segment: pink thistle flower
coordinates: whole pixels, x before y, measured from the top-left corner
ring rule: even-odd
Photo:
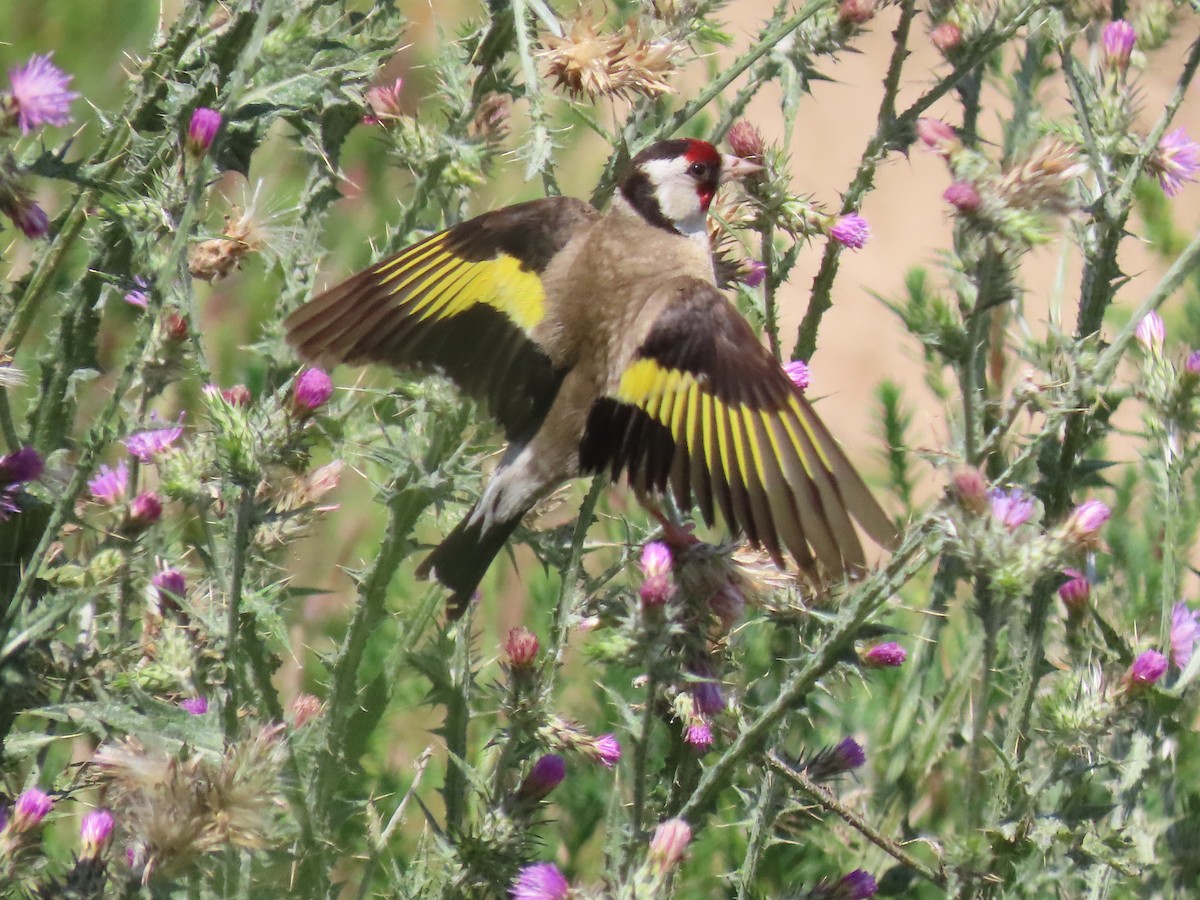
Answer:
[[[1178,128],[1161,139],[1149,163],[1150,169],[1158,178],[1163,191],[1169,197],[1174,197],[1179,193],[1186,182],[1195,182],[1200,168],[1200,145],[1190,139],[1183,128]]]
[[[528,804],[535,804],[545,799],[565,778],[567,769],[565,758],[556,754],[545,754],[536,761],[516,792],[517,799]]]
[[[509,892],[513,900],[566,900],[570,893],[570,884],[553,863],[540,863],[521,868]]]
[[[186,579],[182,572],[174,568],[164,568],[154,575],[151,583],[159,591],[161,596],[165,593],[169,602],[186,595]]]
[[[128,471],[125,461],[121,460],[115,469],[104,465],[100,466],[98,474],[87,482],[92,496],[95,501],[111,506],[115,505],[122,500],[126,492],[128,484]]]
[[[198,696],[197,697],[187,698],[179,702],[179,707],[192,716],[200,716],[206,714],[209,709],[209,703],[206,697]]]
[[[941,120],[929,118],[920,118],[916,125],[917,136],[926,147],[941,156],[947,157],[961,145],[958,135],[952,127]]]
[[[1066,568],[1063,573],[1068,579],[1058,588],[1058,593],[1063,603],[1070,612],[1081,612],[1086,606],[1090,598],[1090,583],[1083,573],[1073,568]]]
[[[323,711],[323,705],[317,696],[308,693],[298,695],[291,703],[290,708],[292,723],[295,728],[300,728],[319,717]]]
[[[294,406],[301,415],[308,415],[320,408],[329,400],[333,392],[333,382],[329,375],[320,368],[311,368],[305,370],[296,380],[293,391],[293,398]]]
[[[125,302],[142,309],[148,308],[149,298],[149,282],[144,278],[137,275],[134,279],[134,288],[127,292],[124,296]]]
[[[646,606],[657,606],[666,602],[673,596],[675,587],[671,577],[672,567],[672,555],[668,546],[662,541],[654,541],[646,544],[643,548],[639,564],[645,578],[639,590],[639,595]]]
[[[801,360],[793,360],[783,365],[783,369],[797,389],[802,393],[806,391],[810,383],[810,369],[805,361]]]
[[[864,247],[870,238],[870,229],[868,223],[863,217],[852,213],[838,218],[829,229],[829,236],[842,245],[850,249],[856,250]]]
[[[160,520],[163,510],[163,503],[155,492],[146,491],[137,495],[129,506],[127,525],[130,531],[139,532],[155,524]]]
[[[757,288],[763,283],[766,277],[766,266],[763,262],[756,260],[750,260],[743,263],[740,281],[750,288]]]
[[[383,125],[389,120],[393,120],[401,117],[402,111],[400,100],[403,84],[403,78],[397,78],[391,86],[383,85],[375,86],[367,90],[365,97],[369,111],[363,118],[362,123],[372,125]]]
[[[182,436],[183,430],[181,425],[165,427],[135,433],[125,440],[125,445],[131,455],[143,463],[150,463],[157,455],[166,451]]]
[[[1108,520],[1111,514],[1110,508],[1101,501],[1092,499],[1080,504],[1072,513],[1065,526],[1066,536],[1071,540],[1083,546],[1092,546],[1099,540],[1099,531]]]
[[[27,832],[38,826],[50,811],[53,805],[51,797],[45,792],[37,788],[31,788],[22,792],[18,797],[13,807],[7,827],[14,833],[19,834]]]
[[[47,214],[37,203],[26,197],[20,195],[5,205],[5,209],[16,227],[28,238],[32,240],[43,238],[49,233],[50,223]]]
[[[972,213],[978,210],[982,203],[982,199],[977,189],[970,182],[955,181],[943,192],[943,199],[949,203],[962,213]]]
[[[961,28],[953,22],[945,21],[935,26],[930,32],[930,39],[934,46],[943,54],[947,54],[957,49],[962,43],[963,36]]]
[[[81,849],[80,857],[84,859],[98,859],[107,848],[111,841],[114,822],[112,814],[108,810],[101,809],[91,811],[83,817],[80,827]]]
[[[24,135],[44,124],[60,126],[68,124],[70,120],[69,107],[78,94],[67,89],[71,78],[50,62],[51,54],[41,55],[34,54],[26,65],[9,69],[10,93],[6,105],[11,113],[15,113],[21,131]]]
[[[210,108],[200,107],[193,111],[189,124],[186,143],[188,151],[197,156],[202,156],[209,150],[222,123],[222,117],[220,113]]]
[[[1034,510],[1034,502],[1018,488],[1014,488],[1008,491],[997,489],[993,490],[990,495],[991,508],[993,517],[1003,525],[1010,532],[1014,531],[1021,525],[1028,521]]]
[[[539,650],[539,643],[536,635],[528,629],[523,627],[517,627],[510,630],[505,646],[505,650],[510,666],[515,669],[530,669],[536,660]]]
[[[25,447],[0,457],[0,485],[7,485],[23,483],[36,480],[40,477],[44,469],[44,463],[41,456],[34,447]]]
[[[1137,686],[1147,686],[1155,683],[1165,674],[1168,664],[1166,658],[1159,652],[1152,650],[1147,650],[1138,656],[1130,667],[1126,677],[1131,684]]]
[[[688,725],[684,738],[685,742],[699,750],[706,750],[711,747],[714,741],[712,732],[708,722],[703,719],[697,719]]]
[[[1171,658],[1175,665],[1182,670],[1189,664],[1197,641],[1200,637],[1200,610],[1192,610],[1182,601],[1174,605],[1170,630]]]
[[[1106,25],[1102,34],[1102,41],[1104,52],[1104,67],[1123,73],[1128,69],[1131,53],[1136,41],[1136,31],[1130,23],[1124,20],[1115,20]]]
[[[907,656],[907,651],[899,644],[895,642],[886,642],[871,647],[862,657],[864,664],[872,668],[897,667],[903,664]]]
[[[1165,343],[1165,325],[1161,316],[1156,312],[1150,312],[1140,320],[1135,330],[1135,337],[1146,351],[1155,355],[1161,354]]]
[[[726,141],[731,150],[736,156],[747,159],[761,160],[764,152],[765,143],[761,132],[751,123],[743,118],[735,121],[731,126],[726,137]]]
[[[620,759],[622,754],[622,749],[615,735],[608,733],[601,736],[594,741],[594,748],[596,760],[600,762],[604,767],[612,769]]]
[[[674,867],[681,861],[686,850],[692,839],[692,831],[687,822],[679,818],[673,818],[660,823],[657,827],[650,843],[650,858],[660,871],[666,871]]]

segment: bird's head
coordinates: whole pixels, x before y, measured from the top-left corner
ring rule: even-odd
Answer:
[[[649,223],[686,235],[704,233],[707,211],[719,185],[724,182],[761,171],[761,166],[746,159],[720,153],[709,143],[695,139],[674,139],[654,143],[635,156],[631,163],[630,172],[621,185],[621,192],[627,202]]]

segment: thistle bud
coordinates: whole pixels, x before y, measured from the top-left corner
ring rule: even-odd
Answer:
[[[220,392],[223,399],[230,405],[236,407],[247,407],[251,404],[253,399],[250,390],[243,384],[238,384]]]
[[[1161,355],[1165,341],[1165,325],[1161,316],[1156,312],[1152,311],[1140,320],[1135,330],[1135,336],[1139,344],[1149,353],[1156,356]]]
[[[675,587],[671,577],[672,567],[672,553],[665,543],[657,541],[645,544],[639,564],[645,577],[639,592],[642,602],[648,606],[658,606],[666,602],[673,596]]]
[[[535,804],[543,800],[566,778],[566,763],[564,758],[556,754],[545,754],[537,760],[517,790],[516,798],[523,803]]]
[[[114,820],[110,811],[101,809],[91,811],[83,817],[80,827],[81,848],[80,857],[84,859],[98,859],[111,843]]]
[[[189,325],[186,317],[181,311],[173,309],[167,312],[163,319],[162,330],[164,336],[167,340],[178,343],[185,341],[189,335]]]
[[[757,128],[746,119],[739,119],[731,125],[726,137],[726,141],[731,150],[736,156],[757,161],[762,159],[764,152],[764,138]]]
[[[510,630],[505,646],[505,652],[508,657],[509,665],[514,669],[529,669],[534,665],[539,651],[539,643],[535,634],[524,627],[517,627]]]
[[[300,694],[291,703],[290,710],[293,727],[300,728],[319,717],[323,711],[323,705],[317,697],[311,694]]]
[[[222,117],[219,112],[205,107],[200,107],[193,111],[189,124],[186,144],[188,152],[197,157],[203,156],[210,148],[222,122]]]
[[[333,382],[329,375],[319,368],[311,368],[305,370],[296,380],[293,390],[293,407],[299,416],[304,417],[312,414],[329,400],[333,392]]]
[[[831,780],[860,767],[865,764],[865,751],[853,738],[846,737],[836,746],[820,751],[804,764],[803,769],[813,781],[826,781]]]
[[[1090,583],[1083,573],[1075,569],[1069,568],[1062,571],[1067,580],[1062,583],[1058,589],[1059,597],[1069,612],[1074,614],[1081,612],[1086,607],[1090,597]]]
[[[1111,515],[1111,509],[1099,500],[1088,500],[1078,506],[1072,513],[1065,526],[1065,536],[1070,541],[1084,547],[1094,547],[1099,541],[1099,532]]]
[[[22,792],[18,797],[12,809],[6,830],[16,834],[21,834],[30,831],[39,825],[52,808],[53,802],[48,794],[37,788],[31,788]]]
[[[129,507],[126,523],[127,532],[138,533],[155,524],[160,520],[163,509],[162,500],[153,492],[146,491],[136,496]]]
[[[951,478],[951,489],[955,498],[963,508],[977,515],[981,515],[988,511],[990,504],[987,484],[981,471],[973,466],[960,466],[954,472]]]
[[[887,642],[873,646],[862,655],[862,660],[865,665],[872,668],[898,667],[903,664],[907,656],[907,652],[902,646],[895,642]]]
[[[679,818],[673,818],[660,823],[657,827],[650,843],[650,859],[661,872],[675,867],[681,860],[692,838],[692,831],[687,822]]]
[[[783,369],[797,389],[802,393],[806,391],[810,383],[810,370],[806,362],[802,360],[793,360],[783,365]]]
[[[1102,34],[1103,56],[1103,65],[1108,69],[1124,74],[1128,67],[1132,50],[1136,41],[1136,31],[1130,23],[1124,20],[1115,20],[1106,25]]]
[[[615,735],[610,733],[602,735],[594,740],[594,758],[606,768],[612,769],[621,758],[622,752],[620,744]]]
[[[965,213],[972,213],[977,211],[982,203],[982,199],[977,189],[970,182],[956,181],[949,186],[943,194],[943,198],[960,212]]]
[[[953,22],[945,21],[935,26],[930,33],[930,39],[934,46],[944,55],[948,55],[961,46],[963,37],[961,28]]]
[[[860,26],[874,18],[876,11],[876,0],[841,0],[838,9],[838,21],[845,26]]]
[[[1167,661],[1165,656],[1154,650],[1146,650],[1135,659],[1127,673],[1126,680],[1131,687],[1142,687],[1151,685],[1160,680],[1167,670]]]
[[[961,147],[961,142],[953,128],[943,121],[930,118],[919,118],[916,127],[917,136],[928,149],[944,157],[949,157],[953,152]]]

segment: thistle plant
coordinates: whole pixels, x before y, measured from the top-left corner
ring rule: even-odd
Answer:
[[[1200,529],[1200,241],[1193,222],[1200,158],[1192,85],[1200,59],[1195,6],[1164,0],[1124,4],[849,0],[747,5],[698,0],[439,3],[432,27],[412,5],[322,0],[185,0],[169,9],[133,1],[103,22],[78,3],[51,4],[36,24],[0,11],[0,422],[0,897],[622,897],[959,898],[1190,896],[1200,874],[1197,540]],[[477,499],[503,440],[484,412],[436,375],[305,365],[285,342],[281,321],[328,282],[489,207],[596,185],[589,199],[603,206],[635,153],[667,136],[701,136],[764,168],[715,202],[709,224],[717,277],[818,411],[834,408],[841,369],[821,349],[831,331],[848,327],[862,344],[901,340],[911,369],[878,386],[878,406],[850,411],[875,437],[850,450],[902,531],[898,546],[846,581],[798,578],[740,539],[668,504],[648,512],[600,478],[559,491],[528,516],[460,619],[446,616],[441,589],[415,577],[415,560]],[[841,80],[850,56],[884,47],[875,78],[854,96],[879,111],[844,184],[791,162],[824,81]],[[871,261],[899,237],[874,211],[899,201],[943,208],[949,229],[898,270]],[[938,172],[897,200],[885,173],[907,157]],[[854,321],[828,313],[866,292],[877,315]],[[1053,255],[1061,275],[1047,284],[1036,265]]]

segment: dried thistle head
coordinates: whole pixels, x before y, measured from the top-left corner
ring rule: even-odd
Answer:
[[[238,198],[231,203],[226,217],[222,236],[199,242],[190,247],[188,261],[191,276],[210,282],[226,277],[231,271],[240,266],[243,259],[252,253],[279,256],[293,239],[290,223],[290,210],[273,208],[269,199],[262,196],[263,183],[260,179],[251,190],[248,184],[243,184]]]
[[[996,195],[1007,207],[1066,215],[1075,208],[1073,182],[1087,171],[1087,167],[1080,157],[1077,148],[1056,137],[1049,137],[1041,142],[1024,161],[1014,165],[1004,172],[995,186]]]
[[[470,124],[469,133],[472,137],[479,139],[490,145],[498,144],[508,135],[511,115],[511,99],[509,95],[492,91],[486,95],[480,103]]]
[[[546,48],[539,54],[545,62],[547,77],[554,78],[556,87],[563,88],[573,97],[585,96],[592,99],[602,96],[630,98],[636,95],[657,97],[674,91],[666,77],[675,71],[674,58],[683,47],[674,41],[664,40],[653,41],[644,38],[636,22],[630,21],[616,34],[605,34],[594,22],[590,13],[584,12],[572,24],[567,37],[544,35],[541,41]]]

